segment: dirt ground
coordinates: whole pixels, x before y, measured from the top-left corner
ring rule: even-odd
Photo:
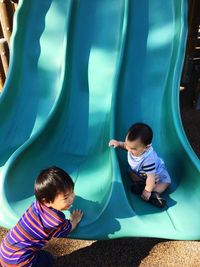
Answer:
[[[120,239],[103,241],[87,241],[79,240],[57,239],[51,240],[46,247],[46,250],[50,251],[56,258],[55,267],[118,267],[176,267],[200,267],[200,242],[196,241],[172,241],[163,239],[147,238],[124,238]],[[181,112],[183,124],[191,145],[200,158],[200,144],[199,140],[200,136],[200,111],[197,111],[192,108],[191,91],[183,90],[180,94]],[[4,229],[0,228],[0,241],[7,231]]]

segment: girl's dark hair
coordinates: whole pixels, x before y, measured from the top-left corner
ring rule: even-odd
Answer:
[[[127,139],[130,141],[134,141],[139,138],[144,145],[148,145],[151,144],[153,137],[153,132],[151,128],[151,127],[146,124],[142,123],[137,123],[133,125],[129,128],[127,135]]]
[[[48,168],[41,171],[35,182],[34,188],[35,196],[38,201],[42,203],[44,201],[48,203],[54,201],[55,197],[60,193],[65,193],[66,191],[73,190],[74,186],[74,183],[71,178],[63,169],[54,166],[49,168]]]

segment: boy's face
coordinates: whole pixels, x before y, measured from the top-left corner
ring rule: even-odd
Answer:
[[[57,210],[68,210],[71,206],[73,202],[75,197],[73,189],[69,191],[67,191],[64,193],[60,193],[55,197],[54,201],[48,203],[44,202],[46,206],[51,207]]]
[[[147,145],[147,146],[142,143],[140,139],[137,139],[133,141],[129,141],[126,136],[125,144],[126,148],[132,155],[137,157],[141,155],[143,153],[148,149],[150,145]]]

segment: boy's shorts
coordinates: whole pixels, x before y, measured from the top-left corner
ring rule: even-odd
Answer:
[[[164,167],[162,171],[158,174],[158,182],[156,183],[171,183],[171,179],[170,176],[165,167]]]
[[[160,184],[161,183],[171,183],[171,179],[169,174],[166,169],[164,165],[160,173],[155,175],[157,175],[156,183]],[[132,170],[130,166],[128,166],[128,172],[134,173],[135,174],[140,178],[143,180],[146,180],[147,176],[146,174],[142,174],[133,170]]]

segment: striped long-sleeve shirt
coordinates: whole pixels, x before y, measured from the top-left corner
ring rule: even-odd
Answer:
[[[30,267],[34,261],[35,256],[36,252],[42,248],[52,237],[57,237],[66,236],[70,231],[72,227],[71,222],[65,218],[65,216],[63,212],[48,207],[42,204],[37,201],[35,201],[22,216],[17,225],[8,232],[7,236],[3,239],[0,250],[0,262],[3,267],[12,267],[16,266],[23,267]]]

